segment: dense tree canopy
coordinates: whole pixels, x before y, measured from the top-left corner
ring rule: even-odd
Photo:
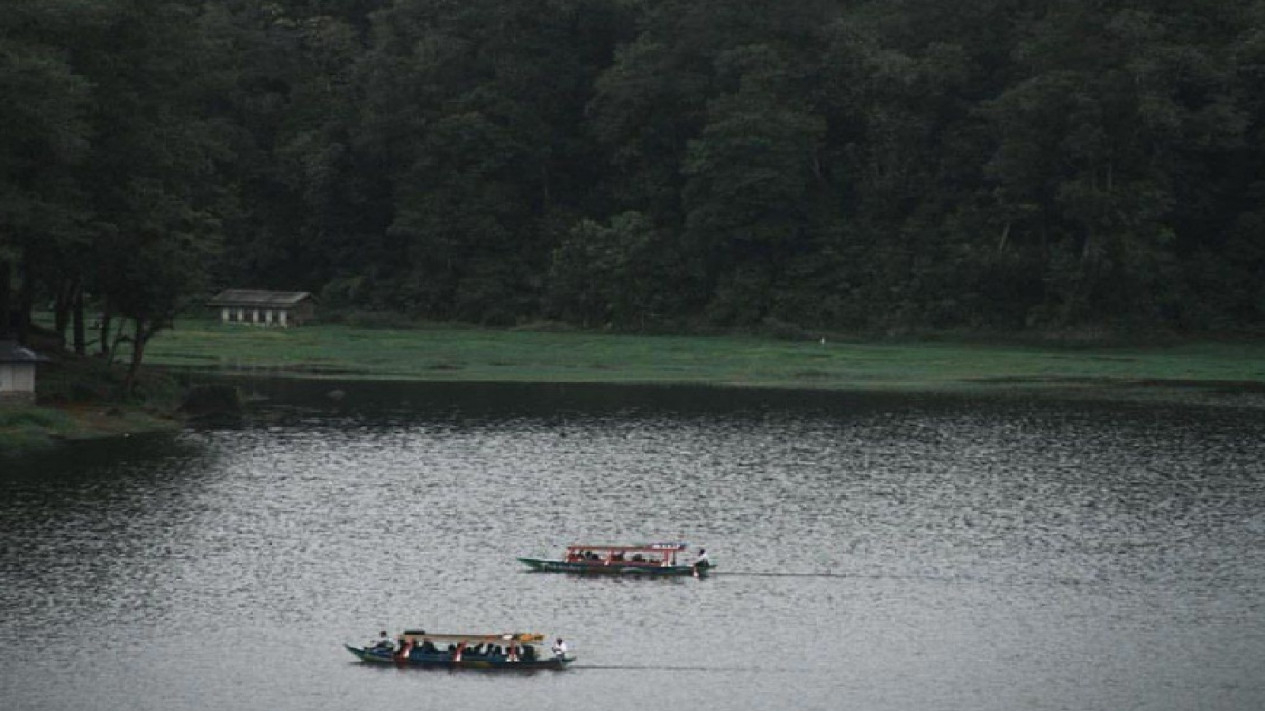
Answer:
[[[1142,328],[1251,331],[1265,325],[1265,1],[976,0],[948,5],[927,0],[399,0],[0,0],[0,309],[18,330],[35,303],[53,303],[61,331],[77,316],[74,346],[83,351],[82,310],[129,322],[138,345],[214,286],[314,290],[327,306],[396,311],[413,317],[503,325],[546,318],[619,329],[782,326],[816,330]]]

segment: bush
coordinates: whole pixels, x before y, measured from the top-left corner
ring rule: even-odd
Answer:
[[[59,411],[27,406],[0,407],[0,429],[18,429],[31,427],[40,428],[55,428],[67,426],[70,422],[70,418]]]

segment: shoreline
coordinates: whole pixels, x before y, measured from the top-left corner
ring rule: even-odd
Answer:
[[[732,383],[693,381],[555,380],[482,380],[398,378],[342,374],[332,377],[197,371],[196,375],[223,381],[290,380],[317,383],[440,383],[454,385],[539,385],[625,387],[687,387],[750,391],[762,390],[824,394],[871,393],[936,397],[973,397],[985,399],[1036,399],[1188,407],[1217,407],[1265,409],[1265,385],[1256,382],[1240,383],[1245,389],[1228,393],[1225,388],[1236,384],[1172,381],[1073,383],[1032,382],[978,383],[933,387],[909,385],[880,387],[856,383],[809,386],[801,383]],[[90,405],[48,405],[16,405],[0,410],[0,457],[29,455],[52,450],[64,444],[150,434],[176,433],[185,428],[191,419],[176,412],[156,412],[153,408],[104,404]],[[8,423],[13,420],[29,420],[16,427]]]
[[[1009,344],[983,345],[966,341],[901,343],[784,340],[743,336],[672,336],[452,328],[374,329],[323,323],[283,330],[226,326],[210,320],[190,319],[152,342],[146,359],[145,396],[129,401],[109,395],[119,380],[118,373],[93,359],[56,354],[53,370],[39,374],[39,404],[0,406],[0,456],[55,447],[62,442],[181,430],[189,420],[179,409],[181,394],[197,380],[281,379],[326,382],[532,383],[556,385],[683,386],[827,393],[870,392],[912,395],[1023,398],[1265,409],[1265,343],[1195,341],[1166,346],[1047,348]],[[84,391],[95,393],[85,401],[77,397]]]
[[[181,431],[187,421],[174,413],[155,412],[150,408],[104,404],[86,405],[30,404],[6,406],[0,409],[0,458],[7,456],[21,456],[52,450],[69,443],[127,437],[135,435],[170,433]]]
[[[370,373],[319,374],[273,369],[246,371],[179,368],[172,371],[183,377],[203,377],[218,381],[260,382],[264,381],[342,384],[362,383],[439,384],[457,386],[535,385],[569,387],[674,387],[759,392],[763,390],[790,393],[832,394],[881,394],[930,397],[1025,398],[1078,401],[1108,402],[1265,409],[1265,381],[1220,381],[1136,379],[1124,380],[1073,378],[995,378],[933,383],[858,381],[823,383],[790,382],[773,380],[762,382],[730,382],[699,379],[665,379],[639,380],[616,378],[552,379],[517,377],[489,379],[448,376],[440,378],[400,377]]]

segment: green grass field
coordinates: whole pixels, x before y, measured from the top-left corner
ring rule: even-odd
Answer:
[[[162,332],[149,346],[145,362],[152,365],[302,377],[400,380],[647,383],[688,383],[726,386],[925,391],[1009,391],[1039,389],[1111,395],[1153,393],[1265,393],[1265,343],[1195,343],[1162,347],[1058,348],[935,342],[917,343],[873,343],[776,340],[734,336],[642,336],[584,333],[463,329],[372,329],[333,324],[274,329],[192,320],[179,322],[174,330]]]

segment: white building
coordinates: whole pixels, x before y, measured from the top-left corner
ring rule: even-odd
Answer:
[[[314,311],[314,296],[309,292],[280,292],[260,290],[230,289],[221,292],[208,302],[208,307],[218,310],[222,323],[239,323],[256,325],[285,327],[299,325],[312,318]]]
[[[11,340],[0,340],[0,402],[35,402],[36,369],[37,363],[48,360]]]

